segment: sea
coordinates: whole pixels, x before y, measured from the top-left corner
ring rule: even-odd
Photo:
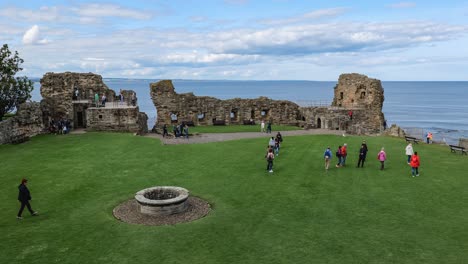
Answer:
[[[424,139],[425,134],[430,131],[434,134],[434,140],[451,144],[458,144],[459,137],[468,138],[468,81],[455,81],[451,82],[441,81],[382,81],[385,99],[383,109],[388,125],[396,124],[413,136]],[[212,96],[220,99],[241,98],[257,98],[261,96],[266,96],[273,99],[289,100],[297,103],[302,106],[323,106],[330,105],[333,98],[333,89],[336,85],[336,81],[242,81],[220,80],[172,80],[177,93],[193,92],[196,96]],[[140,111],[145,112],[149,118],[149,127],[153,126],[157,117],[157,110],[151,102],[149,84],[158,81],[157,79],[138,79],[104,78],[105,85],[114,90],[127,89],[134,90],[137,94]],[[41,101],[39,79],[34,79],[34,89],[32,93],[32,101]]]

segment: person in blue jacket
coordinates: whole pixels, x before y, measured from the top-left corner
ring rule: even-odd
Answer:
[[[329,168],[330,162],[332,157],[332,153],[330,149],[330,147],[326,147],[328,148],[326,149],[324,154],[325,164],[325,169],[328,170]]]

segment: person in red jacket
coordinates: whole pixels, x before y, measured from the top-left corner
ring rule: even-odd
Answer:
[[[346,165],[347,151],[347,145],[345,142],[343,146],[341,149],[341,166],[345,166]]]
[[[419,176],[418,167],[419,169],[420,164],[420,160],[417,152],[414,152],[414,155],[411,156],[410,165],[412,168],[412,177]]]

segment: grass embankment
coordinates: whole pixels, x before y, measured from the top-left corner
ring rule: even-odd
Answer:
[[[267,138],[206,144],[163,146],[157,140],[123,134],[88,133],[83,135],[51,136],[39,136],[24,144],[13,146],[0,146],[0,213],[1,263],[181,263],[464,263],[468,258],[468,232],[467,157],[450,153],[448,147],[421,144],[414,147],[421,153],[421,177],[411,178],[404,151],[404,140],[379,137],[366,138],[370,149],[367,165],[362,169],[355,168],[356,153],[362,137],[310,136],[286,137],[280,155],[276,160],[273,174],[268,174],[263,156]],[[192,194],[208,200],[215,208],[208,216],[195,222],[173,226],[151,227],[125,224],[114,219],[112,209],[141,189],[156,185],[177,185],[189,189]],[[346,140],[350,154],[348,161],[349,167],[324,171],[322,159],[324,149],[328,144],[334,148]],[[32,218],[26,211],[22,222],[14,219],[19,205],[17,201],[17,186],[22,177],[29,177],[29,187],[32,193],[32,206],[42,215]],[[376,156],[381,146],[385,146],[389,160],[384,171],[379,171]]]
[[[260,132],[261,130],[260,125],[227,125],[225,126],[197,126],[189,128],[189,133],[193,134],[196,133],[225,133],[248,132]],[[301,130],[302,128],[296,126],[276,125],[272,125],[272,132],[281,131]],[[169,128],[169,132],[171,132],[173,128]]]
[[[17,114],[13,113],[8,113],[4,115],[0,121],[2,121],[15,116]]]

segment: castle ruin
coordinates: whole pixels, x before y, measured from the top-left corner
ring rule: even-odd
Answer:
[[[384,121],[382,110],[384,98],[384,91],[379,80],[369,78],[359,74],[342,74],[339,78],[338,83],[334,89],[334,96],[333,103],[326,107],[301,107],[295,103],[283,100],[274,100],[264,97],[253,99],[242,99],[238,98],[225,100],[204,96],[196,96],[192,93],[177,94],[171,80],[165,80],[150,84],[151,97],[158,112],[158,117],[154,129],[158,130],[164,125],[183,122],[198,125],[229,124],[248,124],[261,121],[270,122],[274,124],[302,126],[308,128],[320,128],[334,130],[342,130],[352,134],[374,134],[380,132]]]
[[[146,133],[147,129],[147,117],[145,113],[139,112],[139,107],[131,103],[131,97],[134,91],[130,90],[120,91],[124,96],[125,101],[123,103],[119,102],[115,92],[107,87],[104,83],[101,76],[93,73],[76,73],[67,72],[63,73],[46,73],[41,80],[41,90],[44,119],[44,123],[47,124],[52,120],[67,119],[72,121],[72,128],[85,128],[91,131],[104,131],[123,132]],[[98,94],[100,99],[104,94],[107,99],[107,103],[103,106],[94,102],[94,94]]]

